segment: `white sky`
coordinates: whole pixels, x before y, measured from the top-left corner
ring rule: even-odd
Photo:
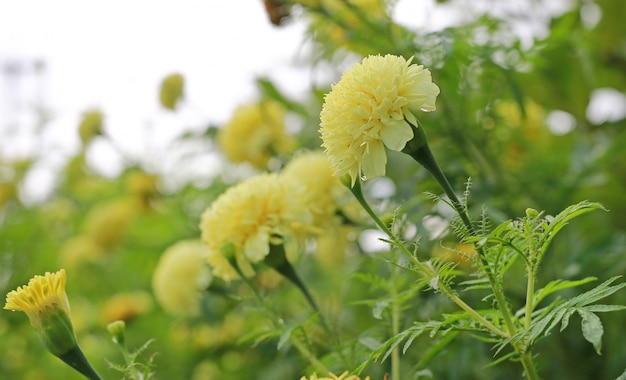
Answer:
[[[77,127],[83,111],[96,107],[106,114],[105,128],[123,150],[139,154],[159,154],[175,136],[189,130],[200,130],[210,123],[221,124],[227,120],[236,105],[256,98],[255,77],[268,75],[287,93],[296,95],[309,87],[311,77],[306,68],[297,69],[293,63],[302,48],[306,25],[294,21],[278,29],[269,23],[261,0],[130,0],[89,1],[85,0],[0,0],[0,136],[10,137],[0,142],[0,157],[18,158],[35,154],[47,157],[43,164],[51,168],[63,166],[70,152],[78,149]],[[434,0],[400,0],[394,15],[396,21],[412,27],[431,29],[449,25],[477,11],[470,0],[464,7],[433,9]],[[173,72],[181,72],[186,78],[186,103],[178,113],[172,113],[161,108],[158,102],[158,89],[162,78]],[[37,100],[51,112],[51,121],[43,131],[37,133],[35,113],[30,111]],[[110,146],[95,144],[93,151],[105,160],[112,176],[120,167]],[[42,182],[54,181],[50,170],[34,174],[35,188]],[[17,65],[22,68],[20,75],[7,75],[6,66]],[[35,76],[35,61],[45,62],[45,69],[40,76]],[[569,0],[554,0],[564,10]],[[520,30],[520,35],[530,35],[528,31]],[[33,139],[35,133],[46,138]],[[522,2],[512,1],[508,8]]]
[[[253,78],[260,75],[272,75],[281,70],[294,70],[288,67],[303,39],[304,26],[296,22],[278,30],[268,23],[261,0],[218,1],[197,0],[171,1],[40,1],[0,1],[0,64],[17,63],[27,67],[21,75],[10,83],[7,77],[0,78],[0,127],[4,127],[20,114],[19,110],[33,101],[33,90],[40,91],[46,107],[53,111],[53,129],[78,142],[75,131],[81,113],[92,107],[99,107],[107,116],[108,131],[115,136],[121,131],[132,140],[133,130],[140,131],[147,123],[171,125],[155,127],[175,129],[181,118],[168,115],[158,104],[158,86],[165,75],[175,71],[183,73],[187,81],[186,94],[194,109],[182,117],[189,123],[224,122],[236,104],[252,98],[255,93]],[[46,63],[45,75],[35,82],[32,65],[37,59]],[[29,149],[25,146],[7,149]]]

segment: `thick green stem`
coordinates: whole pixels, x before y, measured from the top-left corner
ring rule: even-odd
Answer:
[[[527,380],[539,380],[540,378],[537,372],[533,361],[531,352],[527,352],[521,355],[521,360],[526,376]]]
[[[534,296],[535,278],[533,269],[531,265],[527,265],[527,277],[528,275],[527,284],[526,300],[525,311],[525,317],[524,326],[527,330],[530,327],[532,319],[532,314],[534,307]]]

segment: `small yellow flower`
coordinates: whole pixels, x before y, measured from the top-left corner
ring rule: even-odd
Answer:
[[[83,117],[79,125],[79,135],[81,140],[84,145],[88,144],[94,137],[102,133],[103,120],[104,116],[99,110],[92,110],[86,112]]]
[[[237,278],[238,274],[229,259],[235,260],[238,267],[246,276],[252,276],[255,272],[251,264],[262,262],[269,253],[270,244],[284,244],[288,251],[294,246],[291,242],[297,241],[311,224],[312,218],[305,205],[305,188],[289,178],[281,178],[276,174],[261,174],[243,181],[227,190],[203,213],[200,225],[203,241],[209,249],[207,260],[213,268],[213,274],[227,281]],[[233,258],[225,257],[223,253],[226,247],[230,247]]]
[[[106,250],[110,250],[119,244],[135,216],[137,209],[137,204],[133,198],[120,198],[98,204],[91,209],[87,215],[84,224],[85,233],[92,238],[94,242]]]
[[[387,158],[384,147],[400,152],[414,136],[412,130],[407,121],[417,127],[417,121],[414,113],[419,110],[426,111],[435,111],[435,101],[440,89],[432,81],[430,71],[421,65],[411,65],[411,59],[407,60],[399,56],[368,56],[344,73],[341,79],[326,96],[321,113],[320,133],[335,176],[350,175],[353,185],[362,174],[367,179],[384,175]]]
[[[177,104],[184,94],[184,78],[181,74],[177,73],[173,73],[164,78],[161,84],[159,96],[159,99],[162,106],[170,110],[174,110]]]
[[[270,158],[280,155],[291,153],[295,147],[295,140],[285,132],[285,121],[286,109],[279,103],[272,101],[265,101],[260,103],[239,106],[235,111],[232,118],[218,133],[218,142],[227,159],[235,163],[248,162],[257,168],[266,168]]]
[[[161,257],[152,277],[152,287],[157,301],[169,314],[185,316],[194,316],[200,313],[200,301],[201,291],[207,288],[211,282],[212,276],[205,262],[208,251],[207,247],[198,240],[184,240],[176,243],[165,250]]]
[[[105,256],[105,252],[103,248],[94,241],[94,239],[87,235],[83,234],[70,238],[64,242],[59,251],[59,256],[62,264],[70,269],[77,268],[83,264],[96,262]]]
[[[153,303],[151,295],[147,292],[143,291],[134,291],[115,294],[104,303],[102,310],[102,315],[104,320],[107,324],[117,320],[130,321],[135,318],[150,311],[152,309]]]
[[[22,311],[26,313],[32,325],[42,338],[43,342],[50,351],[57,356],[63,354],[76,345],[76,340],[70,317],[70,310],[69,301],[65,292],[66,277],[65,270],[61,270],[55,273],[46,272],[45,276],[36,275],[26,285],[8,293],[6,297],[6,302],[4,309],[16,311]]]
[[[300,380],[360,380],[360,377],[353,375],[349,376],[349,371],[345,371],[345,372],[338,376],[332,373],[329,373],[327,377],[319,377],[315,374],[314,374],[310,377],[303,376]],[[362,380],[370,380],[370,379],[369,375]]]

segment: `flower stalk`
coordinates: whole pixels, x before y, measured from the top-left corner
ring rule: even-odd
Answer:
[[[402,152],[407,154],[420,164],[433,176],[449,199],[453,208],[460,218],[467,231],[471,235],[475,235],[475,230],[468,215],[466,206],[461,203],[445,175],[437,163],[428,145],[424,130],[418,120],[415,125],[407,120],[415,135],[414,139],[408,142]],[[492,291],[506,327],[506,333],[502,337],[509,337],[515,335],[517,331],[504,294],[491,269],[482,246],[474,244],[480,260],[482,269],[486,274]],[[538,379],[532,358],[531,352],[526,352],[527,347],[518,344],[513,347],[520,355],[526,375],[529,379]],[[529,265],[529,274],[527,290],[527,297],[525,323],[526,327],[530,326],[533,302],[532,298],[534,291],[534,272]],[[451,292],[448,296],[452,298],[455,303],[467,311],[473,309]],[[441,290],[446,294],[446,288]]]

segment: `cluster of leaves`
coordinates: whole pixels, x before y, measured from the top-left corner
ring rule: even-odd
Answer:
[[[434,31],[394,22],[393,2],[373,1],[373,11],[360,1],[278,1],[282,13],[309,23],[310,56],[305,57],[316,70],[341,66],[367,54],[398,54],[428,66],[441,90],[437,111],[421,118],[432,148],[454,185],[474,177],[470,214],[483,214],[475,237],[462,232],[442,202],[433,202],[426,192],[440,193],[436,183],[403,155],[389,155],[388,176],[395,192],[379,197],[375,181],[363,189],[403,239],[422,237],[413,255],[430,263],[438,278],[425,278],[396,250],[373,253],[355,236],[347,246],[352,254],[332,265],[323,265],[306,255],[299,261],[297,270],[316,297],[336,336],[331,344],[296,288],[262,275],[253,281],[262,296],[272,298],[272,306],[284,324],[270,325],[267,311],[259,310],[251,295],[237,285],[222,294],[203,294],[201,316],[187,319],[170,317],[154,303],[149,282],[161,252],[178,240],[198,237],[199,214],[233,181],[233,171],[244,177],[251,168],[228,166],[214,178],[192,178],[165,188],[160,179],[177,178],[200,148],[214,151],[215,125],[179,137],[171,147],[181,155],[167,158],[167,166],[125,157],[125,169],[113,179],[96,173],[86,160],[94,141],[115,145],[98,110],[86,114],[78,132],[83,147],[66,164],[51,195],[43,203],[24,203],[25,178],[44,157],[16,161],[0,156],[0,288],[4,293],[24,283],[31,275],[68,266],[68,291],[80,344],[105,378],[120,376],[100,358],[121,362],[102,326],[118,318],[128,322],[130,347],[141,347],[147,339],[155,338],[146,350],[158,353],[150,367],[161,378],[208,378],[259,379],[298,378],[308,365],[289,345],[289,336],[298,335],[333,370],[360,369],[374,378],[384,378],[394,348],[401,347],[402,371],[409,378],[519,378],[519,364],[508,362],[507,344],[522,343],[534,349],[539,369],[545,378],[613,378],[623,371],[624,344],[619,334],[602,335],[603,330],[624,331],[624,318],[620,313],[597,314],[621,309],[611,304],[626,304],[617,276],[626,272],[623,254],[626,204],[622,198],[626,183],[623,157],[626,140],[625,119],[592,123],[585,112],[595,88],[626,89],[625,25],[620,18],[621,0],[607,0],[581,3],[547,21],[548,34],[525,45],[510,29],[515,18],[479,13],[461,23]],[[46,354],[21,314],[2,313],[0,320],[0,372],[10,378],[76,379],[75,375]],[[452,285],[483,317],[501,327],[492,299],[485,299],[485,270],[470,269],[474,258],[459,246],[456,230],[466,242],[484,245],[491,271],[506,293],[520,330],[506,340],[496,340],[481,326],[435,291],[439,282]],[[308,101],[292,100],[268,78],[257,79],[260,96],[283,104],[303,125],[296,138],[301,149],[318,149],[318,115],[327,86],[312,85]],[[176,73],[165,80],[160,97],[164,107],[174,111],[183,104],[184,77]],[[534,291],[530,327],[524,329],[526,289],[522,283],[508,280],[526,277],[525,263],[532,263],[540,290]],[[553,111],[565,112],[575,121],[569,134],[553,133],[545,119]],[[601,10],[601,22],[589,26],[581,15],[589,3]],[[92,249],[66,254],[75,237],[91,238]],[[574,217],[597,206],[582,199],[596,200],[611,211],[591,213],[560,230]],[[104,225],[98,212],[118,208],[129,213]],[[439,1],[436,9],[460,7],[463,1]],[[515,220],[528,207],[547,212]],[[578,314],[583,335],[568,326]],[[609,278],[598,286],[588,288],[595,277]],[[551,339],[542,339],[556,330],[563,332]],[[499,364],[488,368],[496,352]],[[357,231],[363,237],[373,226]],[[139,177],[150,180],[137,187]]]

